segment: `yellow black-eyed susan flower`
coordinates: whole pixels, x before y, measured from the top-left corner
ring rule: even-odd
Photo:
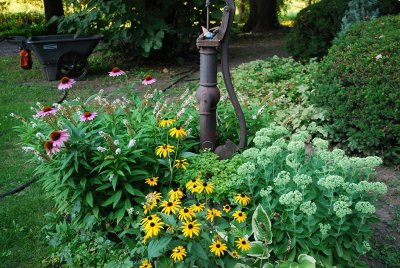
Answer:
[[[192,220],[194,221],[187,221],[183,222],[181,227],[182,229],[183,234],[185,237],[189,237],[192,238],[193,236],[194,235],[199,236],[200,232],[200,228],[201,224],[197,223],[197,220]]]
[[[175,214],[179,211],[181,203],[181,201],[179,200],[170,201],[172,200],[168,201],[162,201],[160,207],[162,207],[162,211],[160,211],[166,214],[169,215],[172,213]]]
[[[239,204],[244,206],[248,205],[250,201],[250,197],[244,194],[237,194],[234,198],[235,201]]]
[[[220,217],[222,216],[221,211],[218,210],[214,208],[212,209],[207,209],[206,220],[211,220],[209,221],[213,222],[215,217]]]
[[[161,219],[158,215],[154,214],[153,214],[151,215],[150,215],[146,217],[144,217],[141,221],[141,225],[144,226],[148,224],[149,222],[153,221],[160,222],[161,220]]]
[[[245,221],[246,219],[246,215],[243,211],[239,210],[237,211],[235,211],[232,216],[233,216],[236,221],[240,223]]]
[[[224,253],[227,249],[227,245],[220,241],[213,241],[211,245],[209,246],[210,250],[210,252],[219,257],[222,255],[224,255]]]
[[[170,200],[174,201],[175,200],[181,200],[179,199],[183,198],[184,194],[182,189],[180,188],[175,188],[171,190],[170,190],[168,194]]]
[[[234,258],[238,258],[239,256],[238,252],[235,250],[231,252],[230,251],[230,255]]]
[[[174,146],[168,145],[169,144],[165,144],[161,146],[158,146],[156,149],[156,155],[161,157],[161,156],[165,158],[169,153],[173,153],[174,151]]]
[[[179,246],[175,247],[172,251],[172,253],[170,257],[175,261],[182,261],[186,255],[186,249],[182,246]]]
[[[204,182],[201,184],[199,184],[198,193],[202,193],[203,191],[207,193],[208,194],[212,193],[214,188],[214,185],[210,182]]]
[[[165,119],[161,119],[159,123],[159,126],[162,127],[168,127],[172,125],[172,124],[176,122],[176,120],[175,119],[163,118]]]
[[[150,221],[146,224],[147,225],[142,226],[145,232],[146,232],[146,236],[153,237],[154,235],[154,237],[158,235],[161,229],[163,229],[163,226],[161,225],[165,224],[161,221],[157,221],[154,220]]]
[[[151,268],[153,267],[151,263],[146,259],[144,259],[143,261],[142,259],[141,266],[140,264],[139,268]]]
[[[184,138],[187,134],[184,128],[182,127],[175,127],[171,129],[170,128],[169,133],[171,137],[176,137],[177,139],[181,137]]]
[[[151,178],[146,178],[145,181],[145,183],[151,186],[157,186],[158,181],[158,177],[149,177]]]
[[[237,248],[243,251],[246,251],[250,249],[251,247],[251,245],[249,241],[245,238],[240,238],[234,242],[236,242],[236,244]]]
[[[195,203],[197,204],[193,204],[191,207],[194,212],[200,212],[204,210],[205,206],[205,204],[203,203]]]
[[[225,204],[223,207],[223,211],[226,211],[224,212],[229,213],[230,209],[231,211],[231,206],[229,204]]]
[[[182,169],[186,170],[186,165],[188,165],[188,163],[186,159],[178,160],[180,159],[176,160],[175,161],[174,167],[178,168],[182,168]]]
[[[199,186],[199,185],[203,183],[201,179],[199,178],[195,178],[197,179],[192,179],[185,184],[187,185],[185,185],[187,189],[191,191],[193,193],[198,192]]]
[[[186,208],[183,208],[179,210],[179,214],[178,216],[179,220],[183,221],[185,221],[183,220],[188,221],[192,220],[192,218],[196,216],[193,210],[191,209],[193,208],[189,208],[185,207]]]

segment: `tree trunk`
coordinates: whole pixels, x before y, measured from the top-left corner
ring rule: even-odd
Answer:
[[[250,31],[256,26],[257,22],[257,0],[250,0],[250,8],[249,17],[242,29],[243,32],[248,32]]]
[[[245,0],[239,0],[238,11],[238,21],[241,22],[243,21],[243,15],[245,8]]]
[[[252,32],[264,32],[279,28],[279,23],[277,14],[278,10],[277,0],[257,0],[257,22],[253,29],[252,28]]]
[[[64,16],[64,12],[63,7],[62,0],[44,0],[45,17],[46,21],[50,20],[53,16]],[[58,23],[54,22],[47,27],[48,32],[52,34],[56,34],[57,32],[57,24]]]

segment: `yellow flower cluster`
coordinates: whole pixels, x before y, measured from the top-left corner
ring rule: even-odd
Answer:
[[[209,182],[203,182],[200,178],[196,178],[191,180],[186,183],[186,188],[192,193],[196,193],[200,194],[203,193],[210,194],[213,192],[214,188],[214,187],[213,183]]]

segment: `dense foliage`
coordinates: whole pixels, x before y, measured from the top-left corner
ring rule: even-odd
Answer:
[[[341,27],[341,19],[343,16],[347,7],[348,0],[323,0],[302,10],[298,14],[295,21],[294,26],[287,36],[287,41],[286,45],[289,52],[292,55],[296,58],[305,59],[316,57],[321,57],[326,54],[327,49],[331,46],[332,41]]]
[[[29,36],[41,34],[45,32],[45,26],[44,15],[40,13],[30,12],[9,13],[5,12],[0,12],[0,37],[6,37],[18,35]]]
[[[347,28],[349,23],[356,20],[347,16],[347,20],[345,15],[350,16],[352,5],[348,6],[349,0],[323,0],[302,10],[298,14],[293,28],[287,36],[287,48],[290,54],[296,58],[304,60],[315,57],[319,58],[327,54],[327,52],[337,34],[341,31],[342,25],[342,19],[346,20],[344,27]],[[350,2],[358,2],[354,5],[361,5],[360,10],[367,15],[382,16],[400,13],[400,2],[396,0],[385,0],[373,1],[376,5],[368,5],[368,1],[360,1],[354,0]],[[364,20],[371,18],[360,18]]]
[[[238,180],[247,188],[241,193],[252,197],[251,203],[255,206],[261,204],[271,219],[273,241],[268,248],[272,258],[281,259],[288,255],[290,259],[302,252],[306,252],[315,258],[319,264],[329,267],[333,265],[340,267],[362,267],[359,256],[365,254],[370,248],[368,241],[371,234],[371,230],[367,223],[374,222],[375,207],[371,203],[376,197],[385,193],[388,188],[382,183],[378,182],[374,183],[368,182],[370,176],[376,167],[382,163],[381,159],[377,157],[360,158],[356,157],[347,157],[341,149],[328,150],[328,142],[319,138],[313,139],[312,153],[307,153],[305,144],[310,137],[308,133],[300,132],[291,136],[288,130],[279,126],[259,130],[254,139],[255,148],[246,149],[242,155],[247,161],[238,168]],[[249,211],[255,208],[249,205]]]
[[[261,108],[254,114],[254,118],[261,119],[262,115],[269,115],[270,120],[286,127],[292,131],[298,130],[307,130],[316,135],[321,135],[325,137],[326,133],[319,123],[324,119],[322,110],[315,107],[309,102],[309,96],[314,93],[315,88],[314,77],[318,69],[318,64],[314,60],[304,64],[297,62],[290,58],[280,58],[275,56],[265,60],[258,60],[242,64],[235,68],[232,72],[233,83],[236,90],[241,93],[241,103],[256,103]],[[225,86],[220,78],[219,86],[224,93]],[[255,129],[259,129],[266,125],[260,125]],[[254,137],[254,133],[251,132],[250,139]]]
[[[68,0],[68,6],[70,10],[64,18],[61,18],[59,29],[64,32],[75,33],[79,35],[95,32],[100,32],[104,34],[105,39],[113,50],[124,49],[124,52],[134,55],[150,56],[150,53],[162,49],[157,55],[162,56],[167,55],[171,57],[179,52],[184,52],[191,48],[194,49],[194,41],[197,34],[201,31],[200,25],[204,24],[205,17],[203,0],[179,1],[170,0],[164,1],[152,0],[154,1],[128,1],[124,0],[108,1],[89,1],[85,2],[74,0]],[[213,12],[210,18],[215,19],[220,17],[219,12]],[[213,9],[220,11],[214,3]]]
[[[355,25],[351,27],[347,35],[335,43],[322,63],[318,78],[314,101],[325,110],[331,139],[335,142],[339,143],[352,151],[368,154],[378,154],[389,160],[399,163],[400,149],[400,93],[399,89],[400,81],[398,73],[400,62],[399,46],[400,42],[400,16],[389,16],[372,21]]]

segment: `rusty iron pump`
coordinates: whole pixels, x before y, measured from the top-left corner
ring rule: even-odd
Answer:
[[[207,28],[203,27],[203,33],[196,39],[196,44],[199,49],[200,57],[200,85],[196,93],[199,104],[200,124],[200,145],[202,149],[209,149],[213,151],[218,155],[220,159],[227,159],[234,153],[240,149],[244,148],[246,144],[246,125],[245,118],[232,84],[229,68],[228,57],[229,37],[235,11],[234,0],[225,0],[226,6],[224,7],[221,26],[209,29],[209,12],[210,0],[206,0],[207,14]],[[217,121],[216,112],[218,103],[220,99],[220,92],[217,86],[217,49],[221,50],[221,67],[224,80],[228,93],[230,99],[235,110],[240,126],[240,141],[238,146],[228,139],[224,145],[216,146],[217,134]]]

